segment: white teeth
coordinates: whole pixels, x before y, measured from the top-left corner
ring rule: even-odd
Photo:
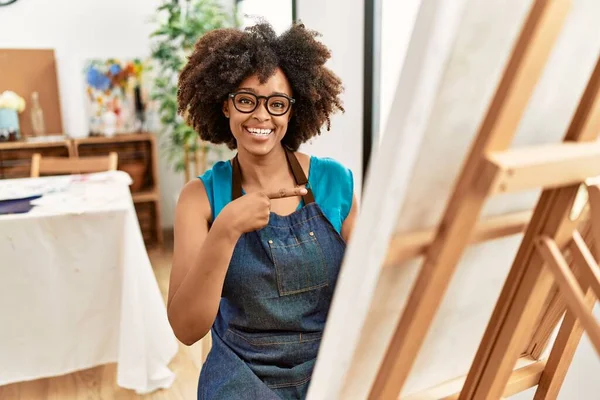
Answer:
[[[248,131],[253,134],[258,135],[264,135],[264,136],[268,135],[273,131],[270,129],[261,129],[251,128],[247,128]]]

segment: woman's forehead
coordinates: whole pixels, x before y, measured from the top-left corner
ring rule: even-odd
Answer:
[[[275,93],[283,93],[291,96],[292,94],[291,87],[285,75],[281,69],[277,69],[274,74],[269,77],[265,83],[261,83],[257,74],[250,75],[240,83],[239,88],[243,88],[260,95],[269,95]]]

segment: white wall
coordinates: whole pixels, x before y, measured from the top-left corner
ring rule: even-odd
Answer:
[[[298,18],[309,28],[320,32],[323,36],[319,39],[332,51],[332,57],[327,65],[342,79],[345,90],[342,97],[346,113],[333,116],[331,123],[331,131],[323,130],[321,136],[314,138],[312,142],[303,146],[302,150],[318,156],[332,157],[345,165],[353,171],[355,180],[355,192],[359,200],[362,186],[362,110],[363,88],[363,64],[364,0],[302,0],[297,2],[298,8]]]
[[[244,0],[238,3],[239,13],[242,18],[242,28],[253,25],[257,22],[256,17],[260,17],[268,20],[279,35],[289,28],[293,21],[292,0]]]
[[[54,48],[57,64],[63,127],[66,134],[79,136],[88,129],[87,120],[84,106],[84,80],[83,76],[84,60],[91,58],[104,58],[111,57],[122,58],[145,57],[150,55],[150,43],[149,36],[156,26],[149,20],[163,0],[28,0],[21,0],[10,6],[0,8],[0,48]],[[162,225],[166,227],[172,226],[175,203],[175,195],[183,185],[183,176],[172,171],[163,158],[159,157],[159,176],[161,188]],[[224,4],[232,4],[232,0],[222,0]]]
[[[380,142],[384,133],[394,97],[401,69],[404,62],[408,46],[421,0],[405,0],[401,1],[393,0],[381,0],[381,34],[380,93],[380,117],[379,132],[375,132]]]

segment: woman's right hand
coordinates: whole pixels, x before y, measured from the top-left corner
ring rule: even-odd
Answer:
[[[299,187],[291,189],[281,189],[280,191],[271,193],[255,192],[246,194],[226,205],[217,219],[223,218],[227,225],[235,233],[239,235],[264,228],[268,224],[269,220],[272,199],[300,196],[306,195],[307,189]]]

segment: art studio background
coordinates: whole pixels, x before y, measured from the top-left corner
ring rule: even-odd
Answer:
[[[133,178],[131,189],[136,218],[144,245],[139,256],[143,261],[147,251],[154,275],[163,298],[167,291],[174,213],[178,195],[186,180],[199,175],[216,161],[229,158],[232,153],[225,148],[199,142],[192,131],[173,113],[173,87],[168,74],[162,69],[170,60],[183,59],[174,42],[155,33],[165,27],[167,15],[174,12],[191,12],[202,27],[250,25],[255,15],[265,18],[281,32],[295,19],[322,33],[322,40],[333,52],[328,66],[342,79],[345,89],[343,99],[346,112],[332,118],[330,130],[299,149],[316,156],[331,157],[352,169],[359,200],[370,156],[374,156],[386,126],[420,0],[383,0],[376,2],[361,0],[218,0],[214,6],[207,0],[180,1],[178,9],[163,0],[52,0],[19,0],[0,8],[0,167],[0,179],[28,176],[32,154],[39,152],[62,156],[76,152],[80,155],[98,156],[118,152],[120,168]],[[92,368],[66,375],[3,385],[3,357],[0,353],[0,398],[74,398],[93,394],[99,398],[135,397],[134,391],[116,384],[118,373],[115,366]],[[169,365],[175,376],[171,388],[139,398],[194,399],[204,349],[200,343],[189,348],[177,343],[175,357]],[[589,381],[597,379],[600,363],[590,345],[581,347],[561,392],[561,399],[579,399]],[[518,400],[531,398],[531,391],[513,397]],[[220,11],[210,16],[206,11],[217,6]],[[0,255],[0,272],[8,267]],[[173,349],[169,347],[159,357],[166,357]],[[187,40],[191,40],[199,33],[191,31]],[[71,248],[75,242],[65,242],[63,246]],[[600,398],[599,394],[591,394],[587,399]],[[151,387],[141,382],[138,387]],[[120,324],[118,315],[113,323]]]

